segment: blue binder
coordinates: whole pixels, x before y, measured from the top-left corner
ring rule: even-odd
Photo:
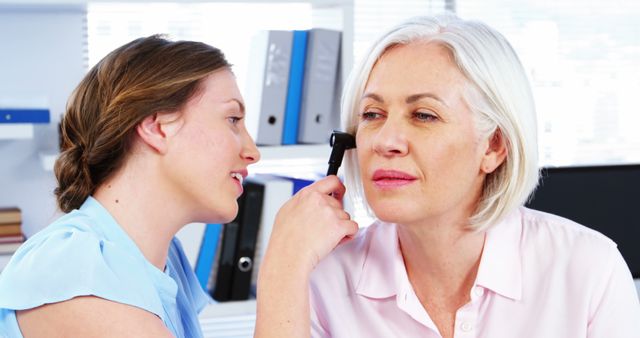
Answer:
[[[286,105],[284,117],[282,144],[285,145],[297,144],[298,138],[298,130],[302,98],[304,77],[308,31],[295,30],[293,34],[293,39],[290,66]]]
[[[201,246],[196,263],[195,269],[195,273],[200,284],[205,291],[207,291],[207,283],[211,272],[222,228],[222,224],[207,224],[206,227],[203,240]]]

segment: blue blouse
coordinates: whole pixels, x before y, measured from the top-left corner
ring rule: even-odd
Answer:
[[[146,259],[136,245],[101,204],[90,196],[80,208],[63,216],[25,242],[16,252],[0,276],[0,337],[22,338],[14,310],[22,310],[71,299],[78,296],[90,295],[141,308],[158,315],[175,337],[202,337],[197,314],[212,300],[201,288],[185,256],[180,242],[174,237],[169,248],[166,270],[162,272]]]

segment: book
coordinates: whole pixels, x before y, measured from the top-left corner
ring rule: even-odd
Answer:
[[[255,290],[257,286],[257,279],[262,261],[267,249],[270,237],[277,213],[284,204],[291,198],[294,188],[294,182],[288,179],[272,175],[263,175],[256,175],[251,177],[251,181],[264,185],[264,194],[258,235],[256,241],[253,264],[253,271],[251,279],[251,293],[255,295]]]
[[[0,236],[15,236],[22,235],[21,223],[11,223],[9,224],[0,224]]]
[[[245,300],[249,298],[254,265],[253,261],[258,233],[261,220],[264,197],[264,185],[258,182],[248,179],[244,181],[244,197],[241,220],[239,227],[231,291],[231,300]]]
[[[21,210],[17,207],[8,207],[6,208],[0,208],[0,224],[9,223],[21,223],[22,219],[21,214]]]
[[[24,235],[21,233],[22,234],[18,234],[6,235],[0,236],[0,243],[6,243],[19,242],[23,242],[25,239]]]
[[[204,232],[198,257],[195,266],[195,274],[200,284],[204,290],[208,290],[208,284],[212,269],[213,269],[215,258],[218,251],[218,247],[222,230],[222,224],[216,224],[207,224]]]
[[[258,145],[280,145],[282,141],[282,135],[289,78],[291,52],[293,35],[292,31],[271,30],[259,32],[255,37],[252,44],[251,59],[249,66],[249,79],[246,93],[246,103],[247,115],[251,117],[247,122],[247,129]]]
[[[0,254],[12,254],[24,243],[22,242],[11,242],[7,243],[0,243]]]
[[[340,111],[334,111],[336,106],[335,101],[336,87],[339,76],[341,32],[334,30],[315,28],[309,31],[307,45],[303,91],[298,134],[298,143],[328,143],[332,130],[339,129],[339,125],[335,125],[337,118],[332,115],[338,115]]]
[[[203,238],[206,224],[202,223],[191,223],[182,227],[176,234],[176,236],[181,243],[186,257],[190,264],[193,269],[196,265],[196,264],[200,249]]]
[[[298,138],[299,119],[302,99],[307,43],[307,39],[308,31],[297,30],[293,32],[293,38],[291,52],[290,68],[283,128],[282,135],[282,145],[288,145],[297,144]]]
[[[0,108],[0,123],[50,123],[50,114],[49,109],[31,108]]]

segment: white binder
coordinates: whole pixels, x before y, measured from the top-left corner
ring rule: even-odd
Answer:
[[[280,145],[282,141],[282,132],[288,85],[291,51],[293,36],[293,31],[281,31],[271,30],[261,32],[254,37],[251,49],[246,94],[246,108],[247,112],[246,125],[249,132],[258,145]]]
[[[336,95],[336,87],[338,86],[340,59],[341,31],[315,28],[310,30],[308,35],[304,83],[299,125],[298,143],[328,143],[332,130],[339,129],[338,120],[339,111],[335,107],[340,95]]]

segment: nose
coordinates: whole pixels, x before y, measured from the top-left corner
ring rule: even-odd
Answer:
[[[243,145],[241,153],[241,157],[250,164],[256,163],[260,158],[260,153],[254,141],[251,137],[248,132],[245,132],[242,142]]]
[[[373,144],[374,151],[379,155],[386,157],[403,156],[407,154],[409,148],[406,131],[404,130],[403,121],[400,119],[394,119],[390,117],[385,120],[383,125],[378,130],[374,137]]]

